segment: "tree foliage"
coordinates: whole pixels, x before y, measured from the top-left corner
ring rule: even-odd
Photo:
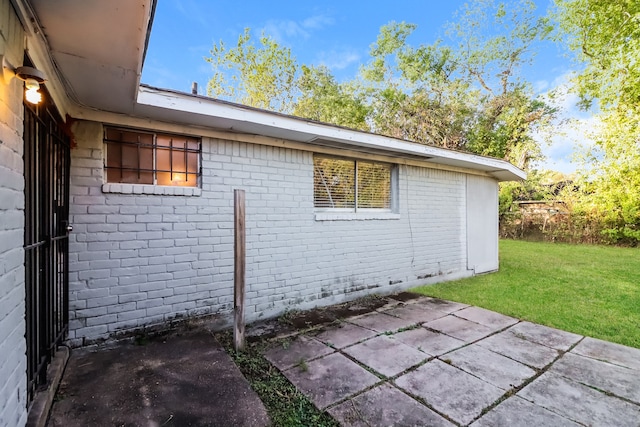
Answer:
[[[449,44],[442,40],[414,45],[410,41],[416,28],[415,23],[391,22],[381,28],[378,37],[370,47],[370,59],[361,67],[359,75],[350,81],[338,82],[327,67],[297,64],[290,51],[263,34],[258,44],[253,42],[248,28],[240,36],[236,46],[229,48],[221,41],[215,44],[207,61],[213,65],[214,74],[208,86],[208,94],[253,106],[284,112],[311,119],[417,142],[507,159],[525,170],[532,160],[540,157],[540,148],[531,136],[533,129],[544,124],[555,112],[534,96],[530,87],[520,76],[519,70],[531,61],[536,41],[547,36],[550,29],[548,19],[536,16],[534,3],[529,0],[515,0],[505,3],[494,0],[471,0],[457,16],[457,22],[448,26]]]
[[[229,48],[221,41],[213,46],[210,57],[204,58],[207,62],[211,63],[214,73],[208,84],[208,95],[231,100],[254,107],[282,112],[290,112],[297,95],[297,87],[296,82],[298,66],[296,60],[292,57],[290,49],[279,45],[274,39],[263,34],[259,39],[260,46],[256,47],[251,38],[250,29],[246,28],[239,37],[236,47]]]
[[[538,144],[531,138],[532,130],[547,123],[554,111],[541,101],[535,99],[529,86],[519,75],[519,69],[531,61],[535,42],[547,36],[551,29],[548,19],[536,17],[534,3],[526,0],[510,2],[509,6],[489,0],[477,0],[467,4],[459,15],[457,23],[449,25],[449,33],[453,42],[450,47],[440,40],[433,44],[409,45],[408,40],[417,26],[412,24],[392,22],[382,27],[376,41],[370,48],[371,61],[362,68],[361,75],[366,96],[372,108],[371,122],[374,131],[400,138],[507,159],[522,168],[527,168],[531,161],[542,156]]]
[[[574,90],[580,96],[582,106],[587,109],[597,104],[599,124],[591,133],[595,144],[587,154],[581,170],[583,191],[576,204],[579,209],[600,218],[605,232],[613,241],[636,244],[640,241],[640,2],[633,0],[556,0],[557,9],[555,16],[560,24],[561,32],[556,36],[574,52],[576,61],[583,67],[574,80]]]
[[[373,109],[370,121],[375,132],[403,139],[455,149],[466,149],[467,133],[474,110],[473,105],[473,96],[467,83],[454,74],[458,68],[454,60],[450,49],[438,43],[413,47],[406,42],[417,26],[412,24],[392,22],[382,27],[376,41],[370,48],[371,61],[361,68],[361,78],[364,95]]]
[[[611,109],[619,107],[633,108],[636,115],[640,110],[640,15],[640,2],[633,0],[556,0],[557,9],[555,17],[559,21],[561,30],[556,38],[575,53],[575,59],[585,66],[575,80],[575,88],[582,99],[584,107],[589,107],[596,99],[602,109]]]
[[[478,0],[466,4],[458,15],[458,22],[449,25],[449,32],[456,43],[456,63],[460,66],[463,76],[473,85],[480,88],[479,98],[480,112],[470,133],[468,147],[472,152],[506,159],[526,170],[531,161],[541,157],[540,147],[530,136],[535,127],[545,125],[555,112],[543,102],[534,98],[530,86],[520,75],[521,68],[530,64],[535,56],[535,43],[547,37],[552,32],[548,17],[537,17],[535,2],[528,0],[506,3],[489,0]]]
[[[547,35],[549,28],[547,19],[536,17],[534,2],[527,0],[515,0],[505,4],[490,0],[473,0],[460,12],[457,22],[449,27],[452,44],[448,45],[441,40],[431,44],[409,44],[417,25],[404,22],[392,22],[382,27],[376,41],[370,46],[370,58],[353,80],[339,83],[325,66],[297,65],[289,50],[263,34],[257,47],[253,42],[248,28],[239,38],[236,46],[229,48],[221,41],[212,48],[208,61],[213,65],[214,73],[208,87],[209,94],[257,107],[295,114],[302,117],[426,144],[467,151],[506,159],[526,169],[531,160],[540,156],[540,149],[531,136],[531,131],[544,123],[554,112],[543,103],[535,99],[528,85],[519,77],[519,69],[531,60],[535,41]]]
[[[323,66],[317,67],[302,65],[302,73],[298,83],[301,94],[297,100],[293,111],[294,115],[314,120],[366,131],[369,127],[366,121],[370,114],[370,108],[354,86],[350,83],[339,84],[328,69]]]

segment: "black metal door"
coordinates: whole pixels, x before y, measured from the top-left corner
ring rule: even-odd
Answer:
[[[28,380],[27,389],[30,402],[39,386],[46,384],[46,370],[58,346],[66,337],[68,326],[68,238],[70,143],[61,126],[61,120],[45,89],[41,88],[43,102],[37,106],[24,102],[24,165],[25,187],[25,237],[24,241],[25,257],[27,372]]]

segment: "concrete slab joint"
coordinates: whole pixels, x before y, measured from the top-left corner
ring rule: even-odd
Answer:
[[[287,338],[276,338],[266,347],[264,356],[273,365],[319,409],[328,413],[344,426],[412,425],[494,427],[531,426],[637,426],[640,416],[640,350],[609,343],[508,317],[479,308],[420,297],[405,303],[389,301],[370,307],[374,312],[346,316],[339,322],[327,323],[319,327],[304,323],[304,330],[287,329]],[[240,373],[223,350],[212,344],[209,336],[197,335],[177,339],[171,347],[160,341],[136,348],[121,348],[112,351],[72,357],[70,372],[61,385],[64,398],[54,406],[51,426],[68,425],[69,416],[82,408],[84,426],[97,421],[89,418],[100,413],[99,400],[107,399],[114,423],[132,411],[139,422],[153,418],[161,423],[174,416],[176,421],[197,423],[213,416],[230,417],[216,412],[198,399],[212,392],[210,384],[221,384],[218,376],[230,376],[243,385],[241,394],[234,397],[250,415],[229,425],[267,425],[266,413],[247,383],[235,377]],[[79,392],[70,393],[74,386],[87,387],[86,378],[96,388],[92,393],[99,398],[89,400]],[[132,393],[144,401],[130,401],[103,390],[119,388],[126,395]],[[171,397],[183,394],[193,401],[177,409]],[[250,412],[246,405],[257,405],[257,412]],[[172,379],[184,378],[180,385]]]
[[[292,342],[290,354],[278,348],[267,351],[266,357],[321,409],[325,409],[344,426],[397,425],[472,426],[476,427],[499,426],[639,426],[640,412],[640,350],[608,343],[501,315],[484,309],[426,298],[419,298],[406,304],[388,304],[371,313],[348,318],[341,325],[324,328],[320,333],[308,332]],[[301,369],[292,362],[304,354],[312,360]],[[334,350],[330,354],[317,343],[323,342]]]

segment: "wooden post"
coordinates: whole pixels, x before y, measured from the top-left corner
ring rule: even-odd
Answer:
[[[245,240],[245,191],[236,189],[234,192],[234,347],[236,351],[244,350],[245,345],[245,331],[244,314],[245,292]]]

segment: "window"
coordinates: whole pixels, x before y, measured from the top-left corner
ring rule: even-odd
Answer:
[[[105,131],[106,158],[105,165],[107,183],[148,184],[164,186],[197,187],[201,173],[200,168],[201,140],[197,138],[107,127]]]
[[[393,165],[389,164],[367,161],[335,158],[316,155],[314,159],[314,205],[316,209],[329,209],[353,212],[364,210],[383,210],[392,211],[392,181],[394,170]]]

